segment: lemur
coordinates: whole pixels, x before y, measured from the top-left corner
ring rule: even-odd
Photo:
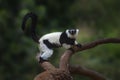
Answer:
[[[40,54],[39,52],[38,58],[37,56],[39,62],[47,61],[49,58],[50,57],[52,56],[53,52],[53,48],[56,48],[63,47],[67,49],[69,49],[73,51],[73,49],[71,47],[74,45],[78,47],[81,47],[81,44],[77,43],[76,38],[78,34],[79,30],[80,29],[68,29],[63,32],[57,32],[49,33],[44,35],[40,38],[38,38],[37,34],[36,36],[35,28],[37,24],[37,17],[38,19],[37,15],[31,12],[32,13],[28,13],[24,16],[22,24],[22,30],[25,31],[26,27],[26,23],[29,18],[31,18],[32,21],[30,27],[31,33],[30,33],[33,40],[39,44]]]

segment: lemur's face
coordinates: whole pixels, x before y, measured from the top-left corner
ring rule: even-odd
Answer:
[[[66,33],[69,38],[76,38],[78,34],[79,30],[80,29],[68,29],[67,28]]]

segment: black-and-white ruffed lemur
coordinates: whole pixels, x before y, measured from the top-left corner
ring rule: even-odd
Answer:
[[[68,29],[63,32],[57,32],[49,33],[44,35],[40,38],[38,38],[38,36],[36,34],[35,29],[37,22],[37,15],[33,13],[28,13],[24,16],[22,24],[22,30],[25,31],[26,27],[26,23],[29,18],[33,19],[32,20],[30,28],[31,32],[31,36],[33,40],[39,44],[40,53],[39,54],[37,57],[38,61],[40,62],[47,61],[50,56],[51,58],[51,56],[53,53],[53,48],[63,47],[67,49],[69,49],[73,51],[73,49],[71,48],[74,44],[75,45],[79,47],[81,47],[81,44],[77,43],[76,38],[78,34],[79,30],[77,29]]]

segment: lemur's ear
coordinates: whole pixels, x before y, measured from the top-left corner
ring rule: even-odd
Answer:
[[[76,37],[78,35],[79,31],[79,29],[76,29]]]
[[[79,31],[79,29],[76,29],[77,34]]]

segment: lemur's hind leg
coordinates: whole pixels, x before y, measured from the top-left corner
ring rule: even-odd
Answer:
[[[52,56],[53,52],[53,50],[51,49],[46,49],[46,51],[42,53],[42,55],[40,57],[45,60],[49,60],[47,59]]]
[[[44,43],[40,43],[39,48],[41,52],[37,55],[37,58],[39,62],[43,62],[48,60],[48,58],[52,56],[53,52],[53,50],[48,48]]]

